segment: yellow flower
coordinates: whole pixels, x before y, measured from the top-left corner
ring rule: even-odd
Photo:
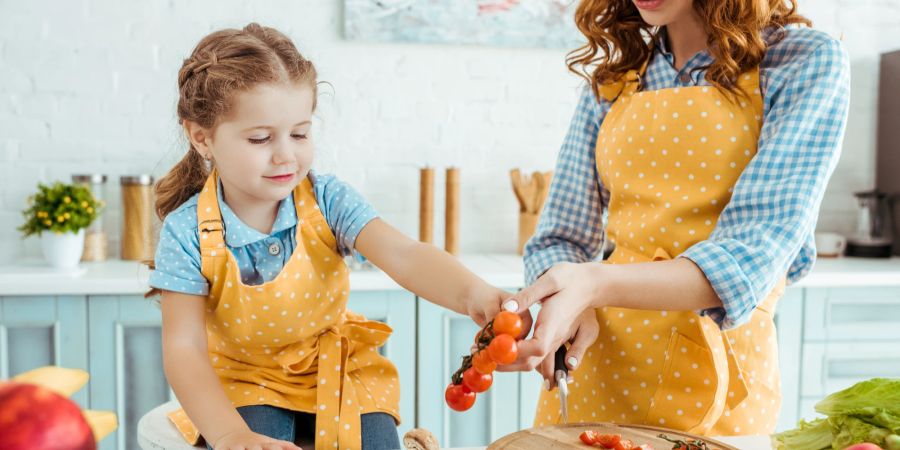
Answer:
[[[87,201],[83,201],[81,204],[82,209],[83,208],[87,208],[89,205]]]
[[[65,196],[67,197],[64,197],[63,202],[67,204],[71,202],[71,198],[69,196]]]
[[[70,213],[64,213],[64,215],[65,219],[69,219],[71,218]]]
[[[88,207],[87,210],[88,213],[91,214],[95,211],[94,210],[92,207]]]
[[[61,222],[65,221],[65,217],[63,216],[57,216],[57,221],[61,223]]]
[[[50,220],[45,220],[44,223],[47,227],[48,226],[52,225],[52,221]]]

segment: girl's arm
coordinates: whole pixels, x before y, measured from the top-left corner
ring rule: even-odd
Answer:
[[[229,440],[235,443],[267,443],[280,444],[279,448],[290,449],[299,448],[292,444],[263,437],[252,432],[226,395],[217,376],[209,362],[205,321],[206,297],[163,291],[161,298],[163,359],[165,375],[186,413],[210,445],[217,449],[230,448]]]
[[[467,269],[453,256],[431,245],[416,241],[403,234],[382,220],[376,218],[369,222],[361,231],[356,240],[355,249],[404,288],[429,301],[438,305],[469,316],[482,325],[496,314],[502,301],[508,298],[512,295],[490,285]]]

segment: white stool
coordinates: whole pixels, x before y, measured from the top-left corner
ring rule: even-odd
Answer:
[[[206,447],[195,447],[188,444],[167,417],[167,413],[176,410],[181,407],[177,402],[171,401],[155,408],[144,415],[139,421],[137,429],[138,434],[137,439],[142,450],[195,450]]]

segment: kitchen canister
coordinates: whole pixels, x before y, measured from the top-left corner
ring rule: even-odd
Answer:
[[[434,169],[430,167],[420,168],[420,191],[419,214],[419,241],[426,243],[433,243],[434,215]]]
[[[455,167],[446,168],[445,191],[445,250],[449,253],[455,255],[459,255],[459,233],[460,211],[460,169]]]
[[[87,262],[97,262],[106,260],[108,256],[108,236],[104,224],[105,212],[101,212],[100,216],[91,223],[86,230],[85,236],[84,249],[81,260]],[[101,205],[105,207],[107,203],[106,194],[106,186],[107,176],[102,174],[76,174],[72,176],[72,183],[87,187],[91,192],[95,199],[99,201]]]
[[[122,176],[120,180],[122,200],[122,210],[123,224],[121,232],[121,259],[143,261],[152,259],[155,251],[153,240],[153,211],[154,197],[153,188],[154,178],[149,175],[134,175],[132,176]]]

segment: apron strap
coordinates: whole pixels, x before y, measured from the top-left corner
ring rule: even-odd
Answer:
[[[218,201],[218,178],[217,171],[213,169],[199,195],[197,209],[198,229],[201,257],[201,272],[208,280],[212,281],[216,267],[215,261],[219,258],[227,257],[227,249],[225,243],[225,229]]]

